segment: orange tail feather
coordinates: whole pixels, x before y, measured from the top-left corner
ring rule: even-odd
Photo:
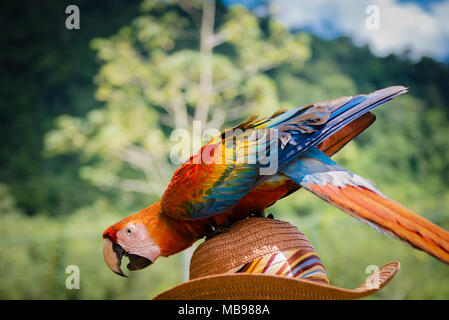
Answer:
[[[348,185],[344,187],[335,186],[331,184],[323,185],[309,183],[306,187],[318,196],[331,203],[353,216],[378,228],[382,231],[394,237],[402,240],[414,247],[424,251],[444,262],[449,264],[449,232],[436,225],[392,200],[384,196],[373,191],[360,186],[354,186]]]

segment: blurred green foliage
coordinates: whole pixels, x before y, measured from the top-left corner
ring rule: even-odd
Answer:
[[[146,299],[182,281],[185,276],[185,254],[162,258],[152,266],[123,279],[110,272],[103,261],[101,232],[112,223],[156,201],[176,166],[169,161],[170,133],[177,128],[185,128],[195,134],[191,121],[200,119],[206,128],[224,129],[252,114],[267,115],[276,110],[400,84],[410,87],[410,93],[376,109],[377,122],[333,158],[342,165],[375,182],[383,193],[449,230],[449,67],[426,57],[414,64],[404,56],[374,57],[367,47],[355,47],[346,37],[329,42],[304,33],[290,33],[270,18],[257,18],[242,7],[227,8],[218,3],[208,21],[209,31],[201,28],[202,1],[78,1],[82,15],[80,31],[69,31],[64,28],[64,9],[68,2],[41,1],[39,5],[28,3],[33,10],[22,10],[24,6],[12,4],[0,11],[12,32],[0,34],[0,61],[4,75],[0,81],[0,136],[0,251],[1,263],[0,299]],[[301,190],[268,209],[275,217],[293,222],[308,236],[322,258],[332,284],[355,289],[366,277],[365,268],[370,265],[380,266],[394,260],[401,261],[401,269],[394,280],[372,299],[449,299],[449,267],[424,253],[410,248],[369,228],[305,191]],[[73,263],[81,269],[81,290],[67,290],[65,268]],[[201,36],[211,31],[212,40],[208,47]]]

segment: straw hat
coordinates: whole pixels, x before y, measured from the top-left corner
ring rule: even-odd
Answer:
[[[393,262],[384,266],[367,278],[365,282],[357,288],[352,290],[330,285],[323,264],[309,241],[299,229],[287,222],[273,219],[259,218],[250,218],[236,222],[226,233],[220,234],[202,243],[193,253],[190,264],[190,280],[158,295],[154,299],[186,300],[207,299],[233,300],[272,299],[355,299],[367,296],[381,290],[393,277],[399,268],[399,262]]]

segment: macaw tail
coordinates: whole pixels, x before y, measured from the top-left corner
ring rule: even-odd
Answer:
[[[416,248],[424,251],[449,265],[449,232],[436,225],[385,196],[368,181],[350,172],[337,164],[317,149],[313,149],[302,158],[286,168],[283,173],[305,188],[324,200],[330,203],[356,218],[387,235],[399,239]]]

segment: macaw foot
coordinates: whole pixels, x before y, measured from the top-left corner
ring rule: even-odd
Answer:
[[[228,219],[222,224],[218,226],[217,224],[211,225],[211,226],[210,230],[207,232],[205,240],[207,241],[208,240],[218,235],[226,232],[229,231],[230,226],[234,223]]]
[[[257,212],[250,216],[253,217],[259,217],[271,219],[275,219],[274,218],[273,214],[269,213],[271,214],[266,215],[264,211],[259,211],[261,212]]]
[[[265,217],[265,213],[263,210],[258,212],[253,213],[250,217],[254,217],[265,218],[266,216]]]
[[[218,235],[229,231],[229,229],[237,220],[233,220],[229,218],[227,218],[225,222],[219,225],[217,225],[214,221],[214,223],[206,234],[205,236],[205,240],[208,240]],[[271,213],[267,215],[266,216],[264,211],[262,211],[251,215],[249,218],[256,217],[260,217],[270,219],[274,219],[273,213],[272,215]]]

